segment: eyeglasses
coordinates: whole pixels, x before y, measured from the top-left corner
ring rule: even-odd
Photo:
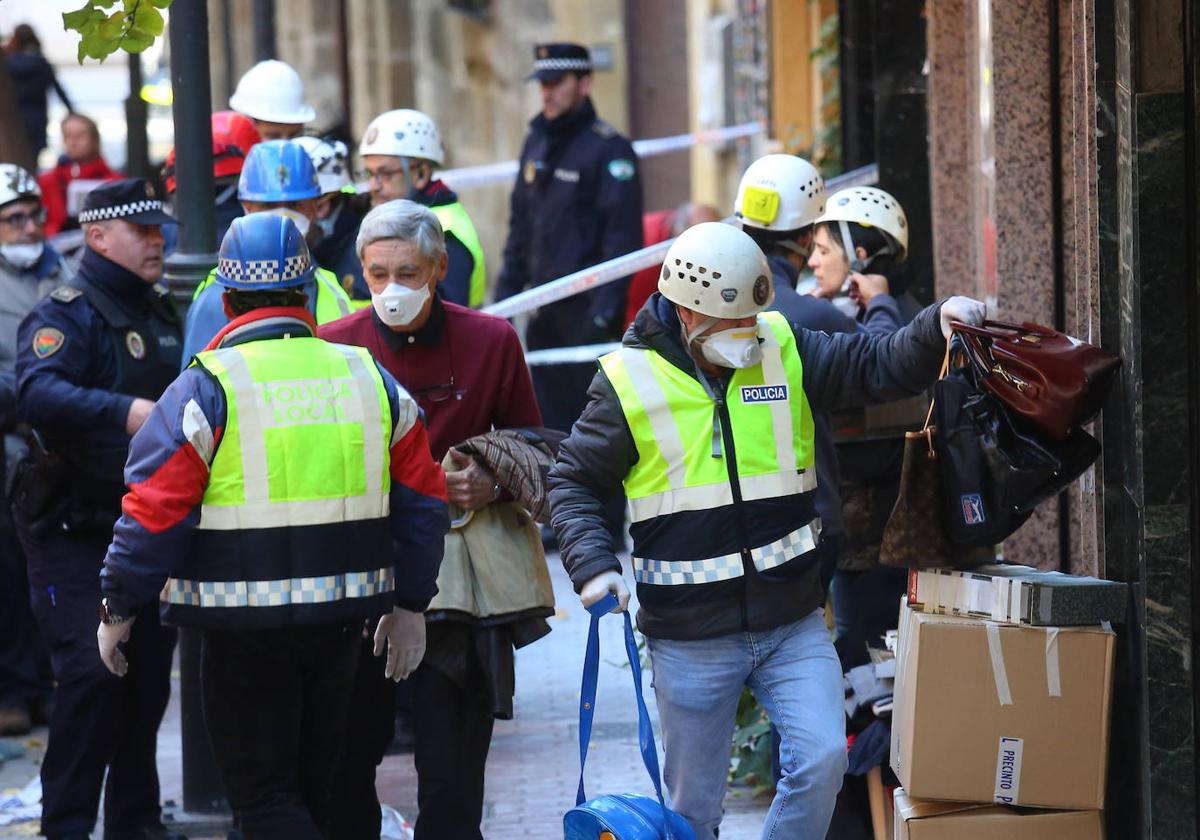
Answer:
[[[466,389],[456,388],[453,374],[452,373],[449,382],[439,385],[409,390],[410,395],[419,401],[426,400],[435,404],[446,402],[452,398],[461,401],[466,393]]]
[[[365,181],[370,181],[377,180],[382,183],[402,174],[404,170],[401,168],[381,168],[376,170],[366,169],[361,170],[360,174],[360,178]]]
[[[46,212],[45,208],[40,208],[32,214],[22,213],[13,213],[6,216],[0,216],[0,223],[9,225],[18,230],[22,229],[31,221],[39,225],[43,224],[46,219]]]

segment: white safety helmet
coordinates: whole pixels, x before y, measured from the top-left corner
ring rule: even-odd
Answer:
[[[428,160],[440,166],[444,163],[444,152],[439,130],[436,124],[428,115],[414,109],[397,109],[380,114],[367,127],[359,148],[360,157],[371,155],[385,155]]]
[[[872,187],[852,187],[837,191],[828,198],[824,214],[815,221],[819,223],[837,223],[846,255],[852,266],[857,262],[847,223],[854,223],[864,227],[875,227],[889,235],[896,244],[896,259],[902,260],[906,258],[908,243],[908,227],[905,212],[897,200],[884,190]],[[863,268],[853,268],[859,272]]]
[[[285,62],[274,60],[264,60],[251,67],[240,79],[234,93],[229,100],[229,108],[259,121],[283,124],[306,124],[316,117],[315,110],[304,102],[303,84],[297,71]]]
[[[818,170],[805,159],[790,154],[771,154],[758,159],[749,166],[740,181],[735,202],[735,213],[745,227],[781,232],[794,231],[811,225],[825,210],[825,183]]]
[[[775,300],[770,269],[760,248],[747,234],[733,226],[720,222],[709,222],[696,225],[683,232],[670,247],[665,257],[658,285],[659,292],[668,300],[709,317],[721,319],[738,319],[756,315],[766,309]]]
[[[349,168],[349,154],[346,145],[341,141],[309,136],[297,137],[292,141],[303,147],[308,154],[316,171],[319,185],[322,195],[340,192],[352,183]]]
[[[37,181],[28,171],[18,165],[10,163],[2,163],[0,167],[0,206],[21,199],[33,198],[40,199],[41,192]]]

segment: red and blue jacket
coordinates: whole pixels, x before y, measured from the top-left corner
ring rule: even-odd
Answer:
[[[211,465],[221,441],[227,415],[226,394],[214,376],[198,364],[187,369],[167,388],[146,422],[132,439],[124,476],[128,489],[101,574],[102,590],[112,612],[126,616],[158,598],[167,580],[193,563],[198,523]],[[423,420],[419,419],[390,447],[390,529],[395,565],[395,605],[412,611],[423,611],[437,592],[436,582],[448,525],[445,474],[432,457]],[[302,308],[257,309],[232,321],[214,339],[209,348],[226,347],[257,340],[316,335],[312,316]],[[379,367],[386,388],[394,425],[401,422],[409,397],[388,372]],[[275,558],[261,560],[268,568]]]

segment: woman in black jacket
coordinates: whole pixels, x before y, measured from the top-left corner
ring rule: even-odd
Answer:
[[[42,54],[40,41],[29,24],[20,24],[15,29],[6,49],[8,71],[13,84],[19,114],[24,125],[34,160],[47,145],[46,129],[48,120],[48,92],[53,89],[69,112],[73,112],[74,108],[66,92],[59,83],[53,68]]]

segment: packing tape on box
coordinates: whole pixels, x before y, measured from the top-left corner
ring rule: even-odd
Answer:
[[[1062,695],[1058,640],[1059,636],[1059,627],[1046,627],[1046,643],[1045,654],[1048,695],[1054,697],[1061,697]]]
[[[1005,706],[1013,704],[1004,661],[999,626],[992,622],[985,622],[988,648],[995,683],[1000,705]]]

